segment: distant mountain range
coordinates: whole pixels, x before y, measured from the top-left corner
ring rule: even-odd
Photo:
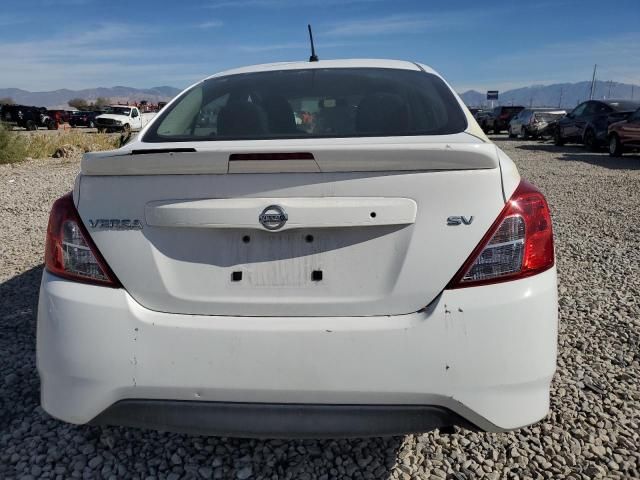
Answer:
[[[80,90],[73,90],[65,89],[41,92],[31,92],[15,88],[0,88],[0,98],[10,97],[18,104],[37,106],[42,106],[50,108],[68,108],[67,101],[76,98],[82,98],[89,101],[93,101],[99,97],[107,98],[114,103],[120,103],[145,100],[154,103],[161,101],[169,101],[182,90],[169,86],[165,86],[142,89],[121,86],[109,87],[111,88],[102,87]]]
[[[538,106],[572,108],[579,103],[588,99],[591,86],[590,80],[576,83],[566,83],[547,85],[538,85],[499,92],[499,101],[494,101],[494,105],[509,105]],[[612,98],[617,99],[633,99],[640,102],[640,85],[635,85],[605,81],[596,81],[594,99]],[[468,106],[488,106],[492,103],[486,100],[486,92],[482,93],[474,90],[470,90],[459,95]]]
[[[80,90],[71,90],[65,89],[43,92],[31,92],[14,88],[0,88],[0,98],[9,97],[13,99],[15,103],[53,108],[68,108],[67,102],[74,98],[82,98],[89,101],[93,101],[98,97],[108,98],[112,103],[147,100],[153,103],[160,101],[168,101],[182,90],[169,86],[155,87],[147,89],[142,89],[120,86],[107,88],[103,87]],[[572,108],[582,101],[588,99],[591,82],[585,82],[544,85],[537,85],[500,92],[498,101],[493,105],[503,105],[546,106]],[[628,99],[633,98],[640,101],[640,85],[635,85],[605,81],[597,81],[594,98],[599,99],[605,98]],[[491,102],[486,100],[486,93],[470,90],[461,94],[463,101],[469,106],[488,106]]]

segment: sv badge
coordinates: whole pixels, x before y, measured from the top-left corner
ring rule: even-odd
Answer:
[[[462,216],[449,216],[447,219],[447,225],[450,226],[457,226],[462,224],[467,226],[472,224],[471,223],[473,222],[474,218],[473,216],[468,217]]]

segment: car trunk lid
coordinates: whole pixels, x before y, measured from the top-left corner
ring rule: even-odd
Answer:
[[[88,155],[84,157],[76,202],[80,214],[99,250],[131,296],[144,307],[165,312],[212,315],[265,316],[360,316],[402,314],[417,311],[431,302],[453,277],[504,206],[495,146],[466,138],[462,141],[407,142],[401,149],[388,140],[385,146],[351,140],[339,146],[320,141],[279,145],[277,149],[244,145],[195,146],[187,151],[170,151],[175,145],[153,152],[136,152],[140,145],[124,151]],[[258,153],[306,153],[311,154],[285,160],[274,158],[231,160],[232,156]],[[447,217],[458,215],[473,219],[469,225],[448,226]]]

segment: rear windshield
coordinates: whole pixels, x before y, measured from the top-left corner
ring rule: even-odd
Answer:
[[[326,69],[288,70],[240,74],[208,79],[182,94],[178,100],[164,110],[145,135],[143,141],[156,142],[250,139],[308,138],[337,137],[435,135],[459,133],[467,128],[466,118],[458,102],[448,87],[437,76],[420,71],[368,68]]]
[[[628,101],[610,101],[606,103],[615,110],[618,111],[634,111],[640,107],[640,102]]]

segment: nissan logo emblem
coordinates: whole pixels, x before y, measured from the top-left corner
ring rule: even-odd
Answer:
[[[281,229],[286,223],[288,219],[288,215],[285,212],[280,206],[276,205],[272,205],[265,208],[259,216],[259,221],[262,226],[268,230],[272,230],[272,231]]]

